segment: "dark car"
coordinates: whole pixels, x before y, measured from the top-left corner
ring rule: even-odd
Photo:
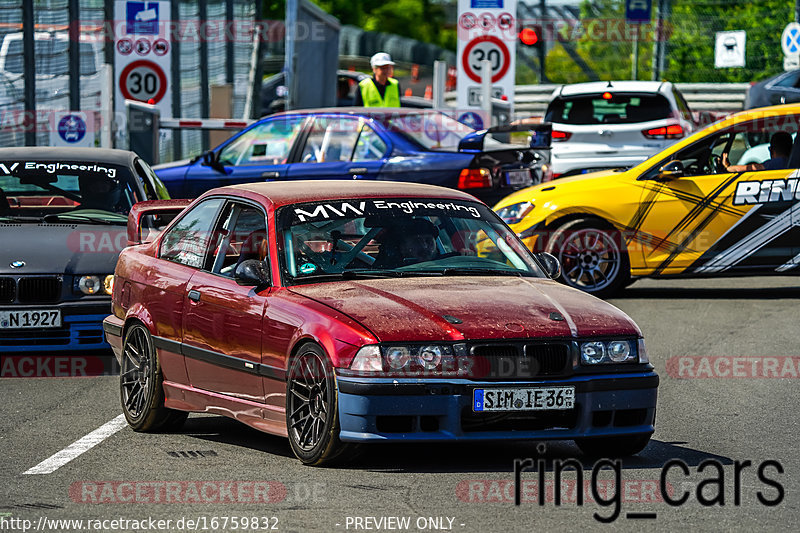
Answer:
[[[321,464],[346,455],[354,444],[392,441],[423,442],[575,440],[585,453],[607,457],[634,454],[645,448],[654,429],[658,377],[648,359],[641,331],[630,318],[614,306],[551,280],[558,275],[558,262],[548,254],[532,255],[502,221],[485,205],[462,192],[415,183],[298,182],[237,185],[213,190],[194,201],[152,242],[123,250],[116,269],[112,313],[103,325],[121,367],[120,390],[124,416],[136,431],[152,431],[180,426],[189,412],[211,412],[229,416],[262,431],[288,437],[293,452],[306,464]],[[146,214],[148,202],[134,208]]]
[[[214,149],[193,159],[155,166],[155,170],[174,198],[193,198],[214,187],[240,183],[305,179],[385,180],[432,184],[467,191],[487,203],[494,203],[513,191],[540,182],[541,176],[537,164],[541,159],[538,152],[529,146],[503,144],[487,136],[487,130],[477,131],[455,120],[443,112],[431,110],[396,109],[332,108],[281,113],[260,120]],[[520,127],[544,129],[546,133],[532,136],[531,146],[549,146],[549,124]]]
[[[745,101],[744,109],[763,107],[780,104],[800,102],[800,70],[791,70],[752,85],[748,89]]]
[[[133,153],[121,150],[69,148],[26,147],[0,149],[0,308],[0,352],[15,352],[108,349],[101,324],[109,309],[114,270],[119,252],[127,245],[126,234],[127,215],[132,205],[140,201],[168,198],[166,191],[148,165]]]

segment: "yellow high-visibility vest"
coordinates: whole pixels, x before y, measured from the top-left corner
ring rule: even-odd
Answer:
[[[383,98],[381,96],[372,78],[366,78],[359,83],[363,103],[365,107],[400,107],[399,82],[393,78],[388,78],[387,86],[385,90]]]

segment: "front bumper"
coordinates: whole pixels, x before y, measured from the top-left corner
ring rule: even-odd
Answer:
[[[110,348],[103,335],[102,322],[110,311],[110,298],[102,300],[76,301],[65,303],[47,304],[0,306],[0,310],[51,309],[61,309],[62,326],[57,328],[7,329],[0,330],[0,352],[45,352],[106,350]]]
[[[468,380],[375,379],[337,377],[339,415],[342,441],[355,442],[413,441],[564,440],[587,437],[652,434],[654,429],[658,376],[654,371],[626,374],[581,375],[561,380],[518,382],[479,382]],[[535,411],[504,413],[472,413],[472,391],[476,388],[488,388],[573,385],[575,389],[575,409],[556,411]]]

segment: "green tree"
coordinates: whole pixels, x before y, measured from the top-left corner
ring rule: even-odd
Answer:
[[[759,80],[783,71],[780,37],[784,26],[793,20],[794,10],[793,3],[786,0],[688,0],[673,0],[669,25],[672,31],[667,44],[667,65],[664,77],[673,81],[690,82],[746,82]],[[745,68],[714,69],[714,60],[716,31],[746,30]]]

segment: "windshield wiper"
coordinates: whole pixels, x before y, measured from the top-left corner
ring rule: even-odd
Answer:
[[[127,218],[123,220],[109,220],[103,217],[98,217],[87,215],[72,214],[66,213],[62,213],[60,214],[50,214],[45,216],[42,220],[45,222],[51,222],[63,220],[74,220],[100,224],[107,225],[127,225]],[[116,216],[122,216],[121,214]]]
[[[524,273],[520,271],[516,270],[503,269],[483,268],[455,267],[448,267],[441,270],[442,275],[446,276],[453,275],[501,275],[522,277]]]
[[[12,222],[37,222],[41,220],[41,217],[28,216],[24,216],[4,215],[0,217],[0,221],[7,222],[5,221]]]

